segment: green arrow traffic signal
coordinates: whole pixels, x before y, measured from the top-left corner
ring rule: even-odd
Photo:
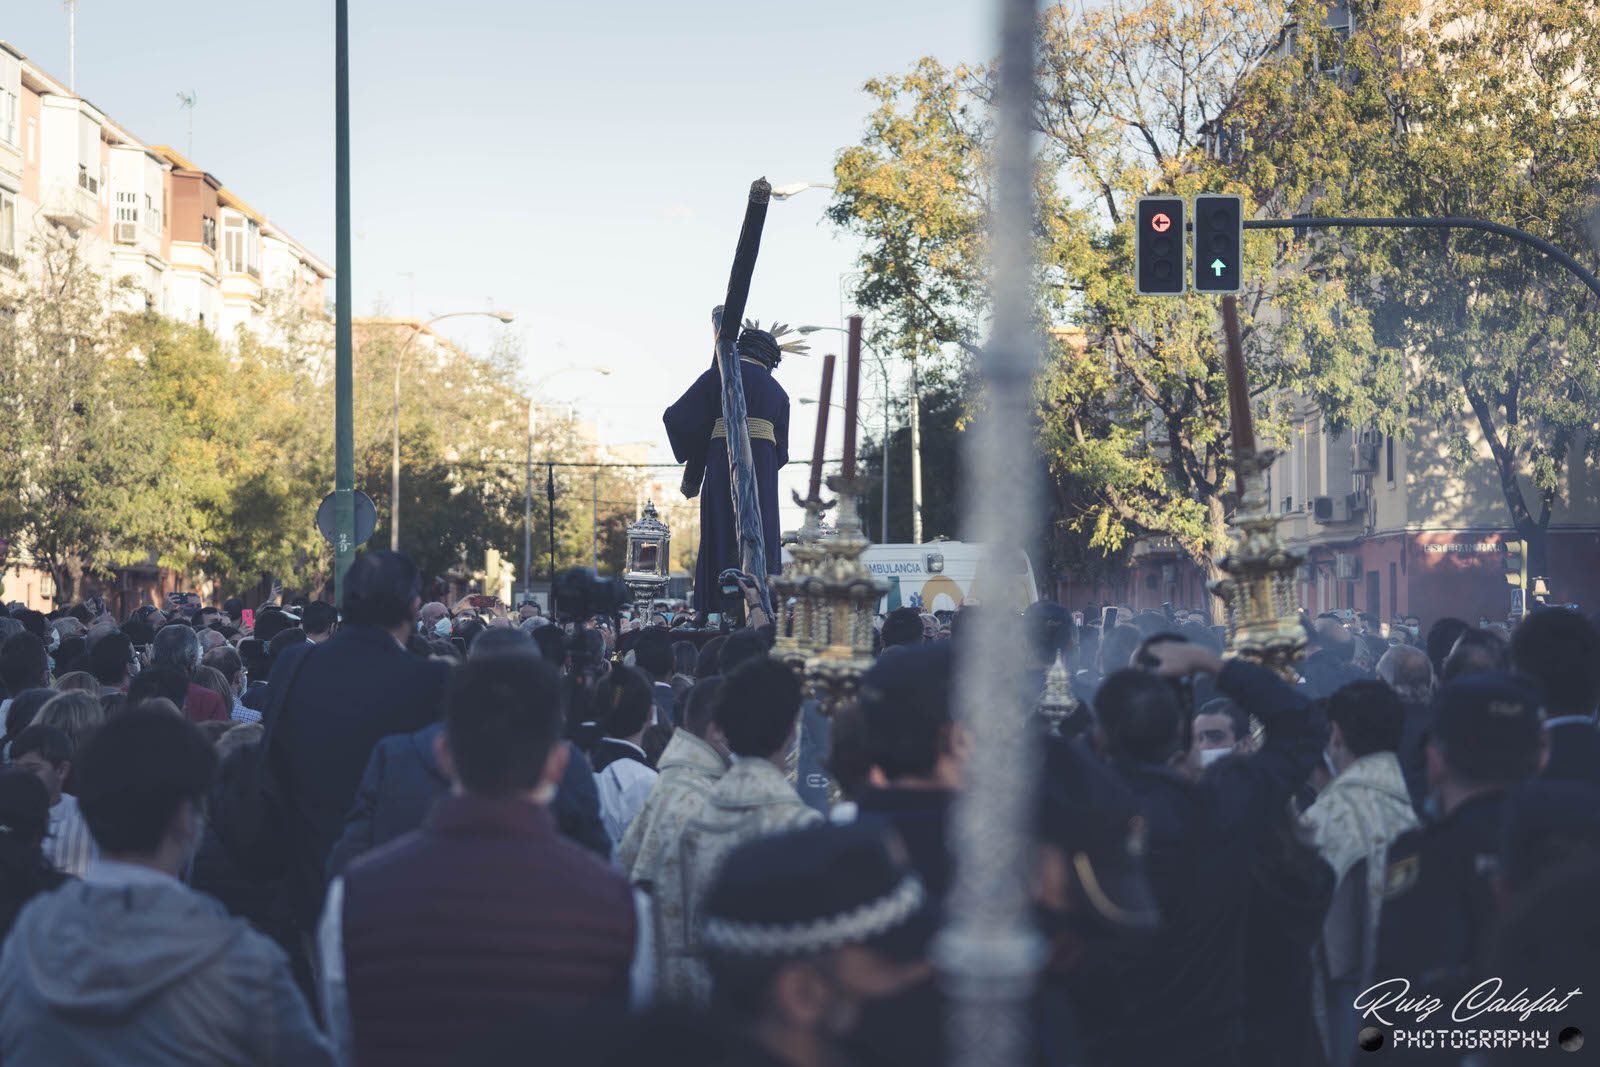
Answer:
[[[1193,260],[1193,286],[1197,292],[1238,293],[1241,287],[1243,205],[1241,196],[1228,194],[1199,194],[1194,199]]]

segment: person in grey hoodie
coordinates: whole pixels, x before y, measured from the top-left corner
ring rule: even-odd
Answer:
[[[0,1062],[11,1064],[123,1065],[333,1065],[332,1049],[315,1026],[281,949],[242,920],[229,917],[217,901],[189,889],[179,880],[203,835],[202,805],[217,762],[213,751],[193,724],[166,712],[133,710],[111,719],[85,746],[77,763],[81,809],[101,852],[80,881],[34,899],[22,910],[0,956]]]

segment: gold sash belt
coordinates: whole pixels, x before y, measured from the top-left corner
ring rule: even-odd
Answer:
[[[777,445],[774,424],[769,420],[760,418],[750,417],[747,422],[749,436],[752,441],[760,440]],[[713,440],[727,438],[727,432],[724,418],[718,418],[715,422],[711,436]]]

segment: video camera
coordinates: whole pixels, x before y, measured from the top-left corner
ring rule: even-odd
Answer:
[[[557,615],[564,618],[587,619],[597,616],[615,617],[629,598],[629,591],[619,579],[599,577],[593,569],[578,567],[561,572],[553,582],[552,599]]]

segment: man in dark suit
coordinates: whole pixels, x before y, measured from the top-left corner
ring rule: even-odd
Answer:
[[[1600,734],[1595,715],[1600,703],[1600,632],[1582,615],[1566,609],[1547,609],[1528,616],[1518,627],[1512,639],[1512,657],[1515,670],[1533,680],[1540,696],[1550,754],[1542,777],[1579,780],[1600,784]]]
[[[437,740],[445,725],[437,721],[420,731],[381,739],[372,752],[341,834],[330,856],[327,873],[330,878],[339,875],[359,856],[420,827],[433,804],[451,789],[449,774],[438,760]],[[563,742],[569,749],[567,766],[549,810],[563,836],[610,860],[613,845],[601,821],[598,792],[592,767],[583,752],[570,742]],[[472,645],[468,662],[517,655],[535,661],[542,659],[537,647],[521,630],[489,630]]]
[[[380,551],[359,555],[345,578],[344,626],[324,645],[303,644],[285,652],[274,666],[272,689],[276,691],[267,710],[270,744],[268,768],[280,792],[288,853],[287,882],[291,909],[300,931],[314,931],[324,892],[323,871],[374,745],[383,737],[417,731],[438,719],[448,668],[443,663],[416,658],[404,649],[420,607],[419,572],[404,555]]]

